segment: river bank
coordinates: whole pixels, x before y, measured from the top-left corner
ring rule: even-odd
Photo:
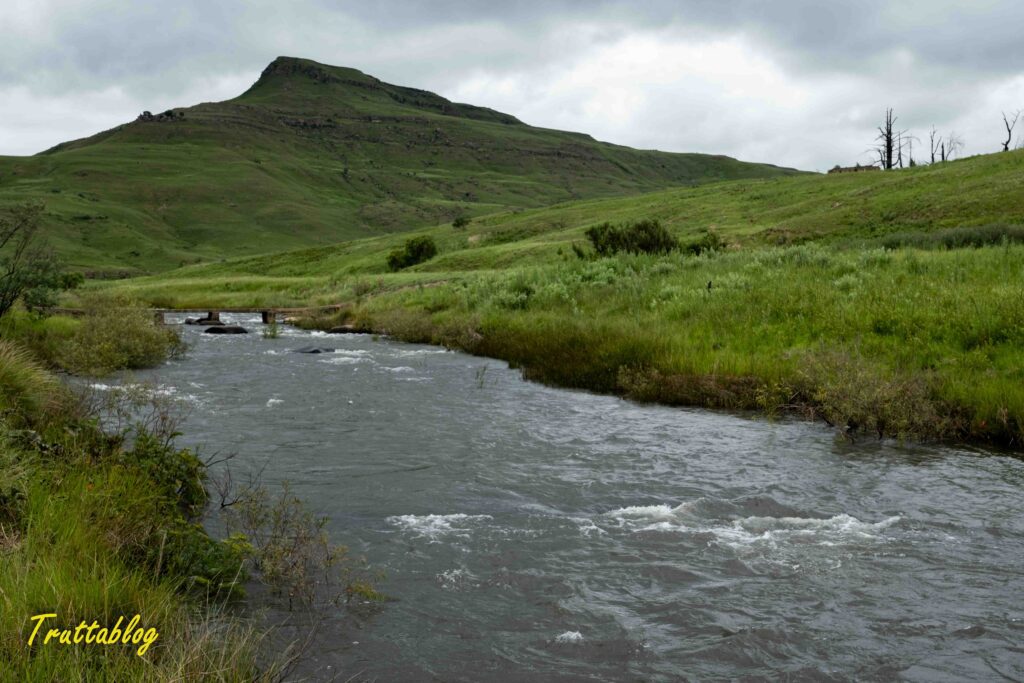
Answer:
[[[212,476],[208,461],[195,449],[180,446],[181,407],[176,398],[152,386],[123,382],[125,369],[139,370],[181,358],[185,347],[176,329],[157,325],[145,307],[125,308],[121,299],[116,307],[95,307],[80,318],[44,318],[15,310],[0,320],[0,620],[0,661],[4,675],[19,680],[168,680],[278,681],[293,663],[294,646],[277,638],[268,652],[266,625],[239,610],[259,611],[242,599],[247,588],[260,587],[260,608],[285,600],[289,609],[305,610],[326,596],[337,602],[380,600],[369,571],[323,533],[323,522],[285,489],[280,495],[251,480],[243,488]],[[69,369],[103,377],[120,370],[115,386],[57,373]],[[208,531],[210,507],[218,508],[216,536]]]
[[[408,341],[428,342],[509,361],[531,379],[672,405],[793,413],[824,420],[845,435],[994,444],[1018,449],[1024,440],[1024,392],[1022,385],[1024,247],[1012,245],[953,251],[839,251],[810,245],[696,257],[634,256],[454,277],[425,286],[388,287],[385,280],[337,314],[301,323],[324,330],[348,323]]]

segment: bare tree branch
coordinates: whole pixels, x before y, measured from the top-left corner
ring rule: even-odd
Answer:
[[[1022,113],[1021,109],[1012,113],[1012,116],[1008,116],[1006,112],[1001,113],[1007,134],[1007,138],[1003,145],[1003,151],[1009,151],[1013,136],[1013,131]]]

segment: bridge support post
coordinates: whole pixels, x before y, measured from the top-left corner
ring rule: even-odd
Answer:
[[[272,310],[265,310],[261,312],[262,324],[271,324],[276,322],[276,312]]]
[[[220,321],[220,315],[219,311],[209,311],[206,316],[206,320],[211,321]]]

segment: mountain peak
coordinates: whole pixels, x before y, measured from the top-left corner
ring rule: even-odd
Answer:
[[[256,82],[242,97],[249,102],[259,101],[274,106],[286,104],[291,108],[308,106],[311,99],[332,98],[338,102],[344,101],[358,109],[373,109],[373,102],[430,112],[447,116],[488,121],[510,125],[522,123],[515,117],[483,107],[456,103],[429,91],[389,84],[353,68],[333,66],[302,58],[279,56],[265,68]],[[319,88],[326,85],[335,87]]]
[[[322,83],[339,82],[351,82],[369,85],[378,85],[380,81],[355,69],[326,65],[312,60],[286,56],[278,56],[262,72],[256,85],[266,82],[275,78],[284,78],[289,79],[298,78],[307,79]]]

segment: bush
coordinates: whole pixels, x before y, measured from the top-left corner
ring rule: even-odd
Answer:
[[[387,264],[390,270],[397,271],[426,261],[434,257],[438,251],[434,240],[428,236],[418,236],[406,241],[403,248],[396,249],[390,253],[387,259]]]
[[[456,229],[461,229],[465,228],[470,224],[471,220],[468,216],[460,215],[454,219],[452,223],[452,227]]]
[[[590,228],[585,233],[599,256],[609,256],[621,252],[637,254],[662,254],[670,252],[680,247],[677,241],[657,220],[642,220],[617,227],[607,222]]]
[[[156,366],[170,358],[179,357],[185,352],[185,346],[177,332],[157,324],[149,310],[123,296],[108,296],[94,295],[85,300],[86,313],[59,360],[62,366],[74,373],[95,376],[101,376],[120,369],[137,369]]]
[[[687,245],[686,251],[696,256],[704,253],[721,250],[728,244],[713,230],[707,230],[703,236],[698,240]]]

